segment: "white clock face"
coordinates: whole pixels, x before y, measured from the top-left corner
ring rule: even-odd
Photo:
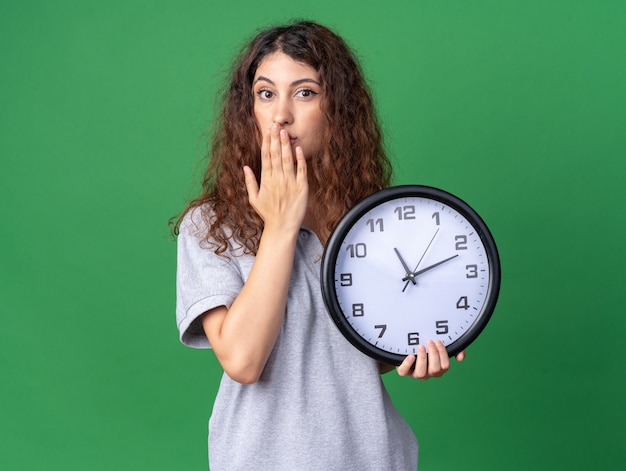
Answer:
[[[489,300],[492,276],[488,253],[477,229],[459,211],[437,200],[420,196],[402,197],[381,203],[361,216],[345,234],[336,254],[336,263],[334,267],[334,289],[337,302],[347,323],[366,343],[391,354],[404,356],[417,353],[417,345],[426,345],[426,340],[441,340],[447,347],[474,329]]]

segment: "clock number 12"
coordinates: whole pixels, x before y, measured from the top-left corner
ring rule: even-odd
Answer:
[[[394,209],[394,213],[398,214],[398,220],[411,220],[416,219],[415,214],[415,205],[407,205],[405,206],[399,206]]]

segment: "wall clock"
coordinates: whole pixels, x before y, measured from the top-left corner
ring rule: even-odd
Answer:
[[[486,224],[470,206],[459,198],[440,189],[417,184],[386,188],[362,200],[346,213],[330,236],[324,251],[321,266],[321,283],[324,300],[332,319],[345,337],[362,352],[384,363],[399,365],[408,354],[417,354],[417,347],[429,340],[441,340],[451,357],[466,348],[483,331],[495,308],[499,292],[501,275],[499,257],[495,242]]]

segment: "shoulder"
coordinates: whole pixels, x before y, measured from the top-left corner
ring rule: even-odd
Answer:
[[[180,246],[181,241],[188,243],[192,242],[202,249],[209,249],[217,252],[226,257],[245,255],[245,251],[243,245],[237,242],[233,236],[233,230],[227,225],[216,225],[217,218],[214,210],[211,204],[206,203],[190,209],[183,217],[180,223],[178,237]],[[224,247],[225,251],[217,250],[220,247]],[[225,241],[224,246],[220,242],[221,240]]]
[[[188,236],[193,236],[202,238],[206,236],[214,220],[214,214],[211,206],[207,204],[203,204],[189,209],[182,218],[179,228],[179,235]]]

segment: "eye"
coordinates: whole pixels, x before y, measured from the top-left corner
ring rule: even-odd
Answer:
[[[303,98],[311,98],[319,94],[315,91],[311,89],[302,89],[297,91],[296,96]]]
[[[262,89],[256,92],[256,93],[261,100],[267,100],[271,99],[274,95],[274,93],[269,90],[266,89]]]

